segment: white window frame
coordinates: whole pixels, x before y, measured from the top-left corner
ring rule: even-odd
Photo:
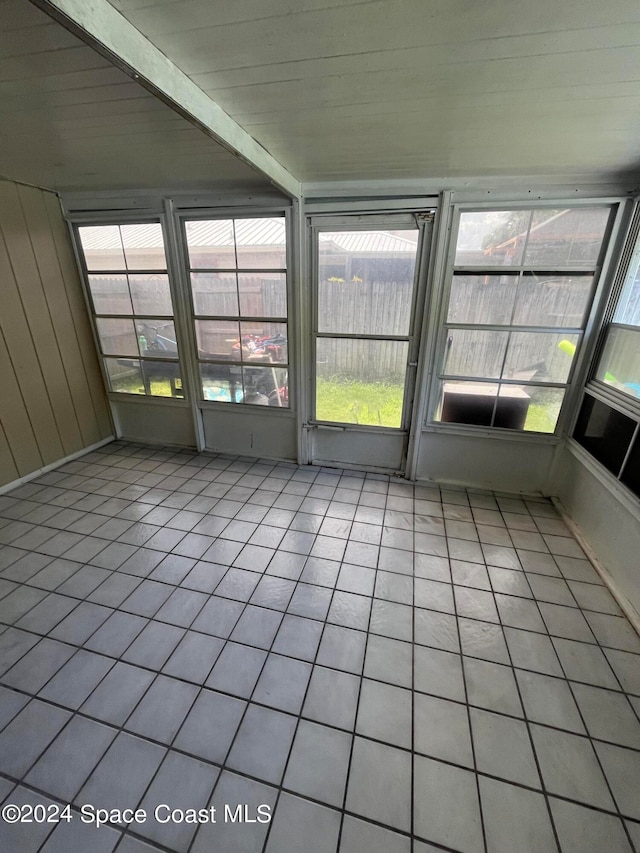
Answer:
[[[519,441],[523,440],[556,444],[565,436],[575,413],[576,396],[584,380],[601,303],[606,287],[616,234],[620,229],[622,217],[621,198],[605,196],[575,199],[557,198],[538,198],[534,201],[496,198],[486,202],[452,200],[446,225],[447,243],[439,288],[435,288],[430,334],[435,338],[432,366],[428,380],[427,416],[423,425],[424,431],[469,435],[485,435]],[[612,211],[598,260],[593,269],[593,280],[588,306],[581,329],[579,342],[567,382],[563,384],[553,383],[548,387],[564,387],[565,393],[554,433],[545,433],[488,426],[442,422],[435,418],[440,402],[440,379],[447,341],[447,315],[454,269],[465,269],[455,265],[456,246],[461,213],[476,212],[579,208],[581,207],[610,207]],[[518,272],[529,267],[522,265],[511,267],[502,266],[494,268],[499,272]],[[491,273],[492,268],[488,265],[467,270],[470,274]],[[580,272],[574,267],[554,267],[553,271],[560,275],[570,272]],[[506,325],[495,328],[505,332],[514,328]],[[501,380],[483,379],[488,383],[499,384]],[[591,268],[581,271],[591,273]],[[482,326],[489,331],[492,326]],[[536,328],[531,326],[530,331],[535,332]],[[545,327],[542,331],[554,331]]]

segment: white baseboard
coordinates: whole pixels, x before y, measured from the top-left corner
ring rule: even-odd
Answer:
[[[636,632],[640,635],[640,615],[633,605],[619,589],[612,575],[600,561],[579,527],[571,518],[559,498],[551,497],[552,501],[567,526],[580,545],[596,571],[629,621]]]
[[[20,478],[0,486],[0,495],[4,494],[16,488],[21,485],[31,481],[44,474],[99,448],[115,440],[115,435],[110,436],[83,449],[60,459],[55,462],[34,471]]]

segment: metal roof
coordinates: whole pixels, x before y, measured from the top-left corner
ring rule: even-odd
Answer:
[[[282,248],[285,244],[285,217],[269,218],[229,220],[225,219],[187,220],[185,226],[188,242],[190,247],[234,246],[234,221],[236,245],[244,247],[275,247]],[[163,248],[162,229],[160,223],[126,224],[125,225],[83,226],[79,228],[83,247],[87,252],[122,252],[122,242],[129,249]],[[388,232],[378,230],[369,231],[321,232],[320,239],[324,249],[330,251],[399,254],[416,254],[416,242]]]
[[[320,232],[320,242],[328,245],[323,245],[323,250],[330,250],[346,252],[401,254],[415,254],[417,250],[417,242],[383,231],[348,231],[346,232]]]

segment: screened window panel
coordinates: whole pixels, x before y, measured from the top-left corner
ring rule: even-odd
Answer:
[[[443,422],[484,426],[491,426],[495,409],[499,387],[498,383],[490,383],[446,380],[440,383],[439,419]]]
[[[265,366],[260,367],[245,364],[242,368],[243,388],[243,398],[242,402],[253,405],[270,405],[283,407],[288,405],[288,382],[286,369],[277,367]]]
[[[366,339],[348,339],[324,337],[316,339],[316,417],[320,420],[334,422],[400,428],[402,421],[402,415],[408,345],[407,341],[382,341]]]
[[[287,324],[268,321],[240,322],[241,348],[241,359],[244,361],[252,359],[260,359],[269,360],[274,363],[287,363],[288,359],[287,334]]]
[[[160,223],[137,223],[120,225],[120,229],[127,269],[132,270],[155,270],[166,269],[167,265],[165,256],[163,235]]]
[[[235,269],[237,265],[235,249],[234,224],[233,220],[215,219],[200,221],[186,221],[185,226],[190,264],[191,268],[218,269]]]
[[[282,318],[287,317],[286,277],[285,273],[275,273],[258,272],[251,274],[238,274],[239,309],[241,316],[246,317]]]
[[[196,320],[195,324],[198,347],[200,358],[209,360],[240,361],[240,339],[239,324],[237,320]]]
[[[203,398],[208,401],[230,403],[241,403],[243,398],[242,371],[240,365],[209,363],[200,363],[200,375],[203,392]]]
[[[516,390],[523,392],[528,398],[526,409],[526,416],[522,427],[513,427],[496,419],[495,426],[521,429],[525,431],[551,434],[555,432],[561,408],[566,392],[564,388],[552,388],[534,385],[518,386],[502,385],[500,389],[498,411],[502,409],[509,394]]]
[[[88,275],[88,282],[95,313],[100,314],[132,315],[134,313],[130,294],[127,276],[115,274],[109,275]]]
[[[447,345],[443,369],[443,373],[448,375],[476,377],[499,378],[502,372],[509,336],[509,332],[460,329],[448,330]]]
[[[634,251],[626,278],[626,281],[614,315],[614,321],[621,324],[630,325],[640,327],[640,242]]]
[[[140,361],[132,359],[120,359],[104,358],[105,370],[108,378],[109,388],[112,392],[144,395],[145,391]]]
[[[191,282],[195,314],[202,316],[226,316],[237,317],[239,313],[238,301],[237,274],[233,272],[218,273],[208,272],[204,273],[192,273]]]
[[[393,231],[365,231],[319,232],[318,305],[318,332],[323,333],[336,333],[358,335],[406,336],[409,332],[416,259],[418,232],[412,228]]]
[[[139,356],[137,337],[133,320],[124,319],[97,318],[96,323],[102,354],[109,355]]]
[[[202,394],[204,400],[216,402],[288,406],[288,349],[286,260],[286,219],[281,217],[187,221],[185,227],[191,270],[191,285]],[[234,361],[247,367],[234,366]]]
[[[82,245],[85,262],[87,270],[126,270],[126,263],[119,225],[105,225],[103,226],[83,226],[78,229],[79,238]]]
[[[574,356],[579,340],[577,335],[531,332],[511,332],[502,378],[521,381],[565,383],[568,379]]]
[[[235,219],[235,232],[237,263],[238,269],[286,269],[286,234],[285,221],[283,217],[266,218],[240,219]]]
[[[493,325],[509,324],[512,320],[519,278],[518,274],[504,275],[471,275],[455,274],[452,280],[447,317],[449,323],[467,323]]]
[[[608,331],[606,341],[595,377],[621,392],[633,398],[640,399],[640,329],[611,326]]]
[[[87,282],[94,311],[94,321],[102,355],[108,388],[111,392],[164,397],[185,397],[178,359],[178,346],[173,314],[173,305],[165,253],[162,227],[160,222],[97,226],[80,226],[78,234],[88,271]]]
[[[435,420],[547,433],[555,432],[594,291],[597,267],[612,214],[612,205],[595,207],[462,211],[459,218],[453,274],[447,309],[446,326],[440,371],[441,393]],[[475,381],[455,382],[448,378],[461,376]],[[495,267],[506,267],[505,272],[496,273]]]
[[[527,232],[531,216],[531,211],[474,211],[461,213],[456,249],[455,262],[456,266],[519,266],[522,260]]]
[[[129,276],[129,284],[134,315],[153,315],[169,317],[173,315],[173,309],[168,276],[160,274],[135,274]]]
[[[579,328],[583,326],[590,299],[593,281],[593,276],[557,276],[552,274],[538,275],[532,273],[523,275],[518,285],[515,309],[512,321],[514,325],[547,326],[554,327]]]
[[[574,209],[542,210],[534,211],[524,257],[524,265],[594,269],[597,263],[611,211],[609,207],[579,207]]]
[[[153,358],[174,359],[178,357],[175,328],[174,323],[170,321],[152,319],[136,318],[136,327],[137,337],[140,354],[146,358]]]

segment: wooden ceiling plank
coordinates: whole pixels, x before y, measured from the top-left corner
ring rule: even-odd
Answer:
[[[267,178],[290,196],[299,197],[301,190],[300,181],[293,175],[186,76],[179,68],[105,0],[94,0],[90,4],[83,0],[33,0],[38,6],[100,51],[105,53],[179,113],[191,121]]]

